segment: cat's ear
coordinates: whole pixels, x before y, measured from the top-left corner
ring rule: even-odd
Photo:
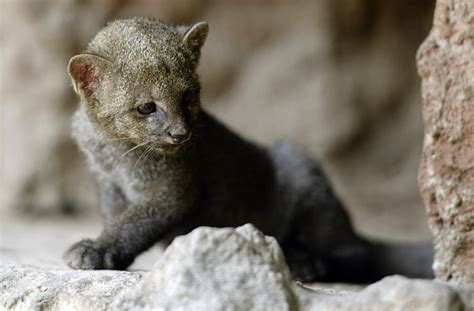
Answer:
[[[100,83],[104,76],[108,66],[110,65],[110,61],[98,56],[89,54],[80,54],[71,58],[68,65],[68,73],[72,81],[77,94],[83,94],[87,98],[92,96],[96,91],[100,84]]]
[[[199,60],[200,56],[200,51],[207,37],[209,29],[207,22],[202,21],[193,25],[188,28],[182,29],[184,34],[182,40],[184,44],[191,52],[193,57],[193,61],[197,64]]]

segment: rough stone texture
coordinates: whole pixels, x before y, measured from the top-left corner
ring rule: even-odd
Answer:
[[[82,271],[60,270],[47,270],[32,266],[12,267],[0,267],[0,309],[7,310],[106,310],[116,297],[128,291],[136,285],[142,279],[142,273],[137,272],[107,271]]]
[[[326,284],[317,284],[310,287],[293,283],[280,248],[274,238],[265,236],[251,225],[246,225],[236,229],[200,227],[187,235],[176,238],[150,272],[96,271],[81,271],[49,269],[27,266],[0,266],[0,309],[11,310],[209,310],[377,310],[441,310],[460,311],[474,309],[474,287],[454,287],[439,281],[412,280],[399,276],[388,277],[361,290],[355,287]]]
[[[293,291],[291,277],[282,252],[275,239],[264,235],[251,225],[245,225],[236,229],[228,228],[221,229],[201,227],[186,235],[175,239],[155,265],[152,271],[137,285],[143,273],[138,272],[100,271],[74,271],[46,270],[26,266],[0,268],[0,306],[5,308],[63,310],[149,309],[161,310],[295,310],[297,306],[297,299]]]
[[[365,289],[357,293],[351,292],[320,290],[316,289],[311,293],[302,293],[301,289],[298,291],[301,303],[304,309],[312,310],[359,311],[397,310],[438,311],[458,311],[469,310],[474,307],[474,288],[455,288],[437,281],[417,280],[410,279],[400,276],[387,277],[376,283],[372,284]]]
[[[294,310],[297,306],[297,301],[292,289],[292,280],[282,252],[275,239],[264,235],[252,225],[248,224],[236,229],[228,228],[220,229],[201,227],[183,237],[176,238],[157,263],[143,284],[131,296],[123,298],[121,305],[144,305],[168,310]]]
[[[435,237],[435,251],[434,272],[439,279],[466,284],[474,282],[474,108],[474,2],[470,0],[439,0],[436,9],[433,30],[418,51],[418,63],[419,73],[422,79],[423,107],[423,117],[425,125],[425,134],[422,159],[419,175],[419,182],[425,205],[428,210],[430,227]]]
[[[425,219],[425,213],[416,186],[416,178],[422,134],[419,99],[419,87],[414,64],[415,52],[431,25],[433,1],[393,0],[306,0],[298,1],[276,0],[269,1],[163,0],[68,0],[62,1],[6,0],[1,2],[0,16],[1,73],[0,170],[0,209],[23,210],[30,212],[67,210],[96,211],[95,189],[80,154],[70,139],[70,115],[77,103],[65,71],[68,58],[82,50],[98,29],[107,21],[116,17],[140,15],[153,16],[175,23],[187,23],[204,19],[210,23],[210,33],[204,49],[200,69],[203,85],[203,101],[210,110],[238,131],[250,138],[266,144],[280,138],[288,138],[302,145],[314,155],[322,157],[338,192],[351,210],[356,226],[365,233],[389,238],[410,239],[427,238],[429,234]]]

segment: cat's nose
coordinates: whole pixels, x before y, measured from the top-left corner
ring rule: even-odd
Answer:
[[[185,129],[181,129],[177,131],[168,130],[167,133],[168,135],[171,139],[174,144],[178,144],[183,143],[190,139],[191,134],[190,131],[189,131]]]

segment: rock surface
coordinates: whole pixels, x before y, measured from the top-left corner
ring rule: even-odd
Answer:
[[[453,288],[438,281],[410,279],[400,276],[391,276],[383,279],[369,286],[365,289],[357,293],[337,292],[319,291],[317,290],[313,293],[308,293],[300,294],[300,299],[303,303],[304,308],[310,310],[317,310],[352,311],[356,310],[365,311],[392,310],[443,311],[455,311],[468,310],[474,307],[474,288]]]
[[[455,288],[438,281],[412,280],[399,276],[388,277],[358,292],[356,288],[317,284],[311,287],[293,283],[280,248],[273,238],[265,236],[250,224],[235,229],[200,227],[187,235],[176,238],[150,272],[98,271],[81,271],[50,269],[28,266],[0,266],[0,309],[11,310],[201,310],[371,310],[468,310],[474,307],[474,287]]]
[[[0,267],[0,309],[9,310],[106,310],[113,302],[116,297],[121,295],[133,288],[142,279],[142,273],[137,272],[109,271],[92,271],[50,270],[29,266],[18,267],[12,266],[10,267]]]
[[[443,280],[466,284],[474,284],[474,109],[474,2],[470,0],[438,0],[436,9],[433,29],[419,50],[418,57],[419,73],[422,79],[423,107],[423,114],[425,126],[425,135],[422,160],[419,175],[419,182],[422,195],[429,214],[429,225],[435,237],[435,253],[434,270],[437,277]]]
[[[151,272],[139,283],[144,272],[93,271],[47,270],[25,266],[0,268],[0,306],[9,309],[14,308],[64,310],[68,309],[83,310],[129,309],[202,310],[292,310],[297,309],[297,299],[293,291],[291,277],[282,252],[274,238],[265,236],[251,225],[246,225],[235,229],[227,228],[221,229],[201,227],[187,235],[175,239],[155,265]]]
[[[294,310],[297,306],[297,301],[292,289],[292,280],[282,252],[278,244],[274,238],[266,236],[251,225],[247,224],[236,229],[229,228],[219,229],[203,227],[195,230],[186,236],[176,238],[165,252],[163,257],[155,264],[153,270],[142,285],[131,295],[123,299],[122,304],[126,306],[131,305],[144,305],[168,310]]]

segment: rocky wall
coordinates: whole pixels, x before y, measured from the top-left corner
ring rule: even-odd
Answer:
[[[474,284],[474,101],[474,2],[469,0],[438,0],[436,8],[433,29],[418,51],[418,63],[419,73],[422,79],[423,115],[425,130],[422,159],[419,174],[419,183],[424,202],[429,214],[429,224],[435,238],[435,253],[434,270],[438,278],[456,283],[467,284]]]

